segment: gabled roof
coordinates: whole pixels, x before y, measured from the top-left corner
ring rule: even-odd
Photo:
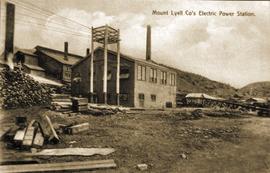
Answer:
[[[136,58],[132,56],[121,53],[120,52],[120,57],[132,62],[139,62],[150,65],[155,66],[162,67],[160,68],[165,68],[170,70],[174,70],[171,68],[170,68],[167,66],[160,64],[159,64],[152,60],[148,61],[144,59],[138,58]],[[79,61],[75,64],[72,66],[74,67],[81,63],[88,58],[92,57],[91,56],[91,54],[90,54],[83,59]],[[114,54],[113,55],[117,56],[117,52],[112,50],[107,49],[109,50],[106,51],[110,54]],[[94,51],[96,52],[97,51],[102,51],[105,49],[101,47],[97,47]]]
[[[14,54],[18,54],[16,53],[21,52],[25,54],[33,56],[37,56],[35,53],[36,50],[34,49],[25,49],[15,48],[15,52],[17,52]]]
[[[74,54],[68,53],[68,60],[65,60],[64,57],[64,52],[62,51],[52,49],[40,46],[37,46],[35,47],[37,51],[42,53],[50,57],[63,64],[69,65],[73,65],[75,64],[82,59],[83,59],[83,56],[78,55]]]
[[[44,69],[39,66],[27,64],[22,64],[32,70],[42,71],[46,71]]]

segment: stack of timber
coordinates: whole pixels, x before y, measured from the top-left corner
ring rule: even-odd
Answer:
[[[18,117],[16,117],[16,124],[12,125],[1,137],[1,140],[4,140],[9,148],[24,149],[28,150],[32,148],[42,148],[45,143],[57,143],[59,142],[59,138],[55,131],[49,118],[49,117],[45,116],[43,119],[42,123],[39,122],[35,120],[31,120],[30,123],[27,123],[26,118]]]
[[[26,107],[46,105],[46,106],[49,105],[50,101],[50,95],[54,90],[54,88],[48,85],[42,84],[36,81],[31,77],[19,69],[12,70],[10,69],[3,69],[0,73],[0,91],[1,105],[4,109],[8,109]]]
[[[86,112],[88,109],[88,99],[86,98],[79,98],[75,97],[73,98],[72,99],[72,110],[75,112]]]
[[[88,104],[88,111],[86,111],[90,114],[98,116],[101,115],[110,115],[118,113],[124,113],[128,110],[130,109],[128,108],[121,107],[117,106],[105,105],[92,104]]]
[[[23,123],[24,122],[17,123],[12,127],[8,130],[6,132],[4,135],[3,139],[7,142],[7,146],[14,148],[25,149],[29,149],[33,147],[36,148],[40,148],[43,146],[44,142],[44,133],[38,121],[32,120],[28,125],[26,121]]]
[[[52,94],[52,96],[51,109],[56,111],[63,112],[67,111],[71,111],[72,107],[72,103],[71,96],[67,94]]]

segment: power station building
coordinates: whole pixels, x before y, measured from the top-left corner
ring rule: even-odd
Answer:
[[[161,65],[151,60],[151,54],[150,27],[148,27],[147,48],[146,59],[141,59],[126,55],[110,50],[106,50],[107,72],[107,84],[106,99],[104,96],[104,74],[104,47],[97,47],[92,54],[94,58],[93,59],[93,93],[92,93],[94,102],[99,103],[106,103],[114,105],[118,105],[117,90],[117,75],[119,75],[120,90],[119,95],[119,104],[124,106],[144,108],[154,108],[175,107],[176,103],[176,72],[172,69],[163,65]],[[91,54],[72,66],[72,94],[76,96],[80,95],[83,96],[87,96],[91,95],[91,79],[90,75],[91,73]],[[118,62],[117,57],[120,57],[119,67],[120,65],[119,74],[117,72],[117,68]]]

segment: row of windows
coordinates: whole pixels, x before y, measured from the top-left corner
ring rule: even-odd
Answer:
[[[137,79],[142,81],[146,81],[146,66],[140,65],[138,65],[137,68]],[[153,68],[150,68],[149,79],[150,82],[157,83],[158,74],[157,73],[157,69]],[[168,83],[167,78],[168,75],[167,72],[163,71],[161,71],[160,79],[160,83],[166,85]],[[171,85],[175,86],[176,84],[176,77],[174,73],[169,73],[169,85]]]
[[[140,94],[137,96],[139,96],[139,100],[142,101],[144,101],[145,97],[146,96],[142,93],[138,93]],[[151,94],[150,97],[151,97],[151,101],[155,102],[156,100],[156,95],[155,94]]]

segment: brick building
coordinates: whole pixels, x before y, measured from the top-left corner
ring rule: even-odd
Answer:
[[[120,54],[120,105],[134,107],[156,108],[171,107],[171,106],[175,107],[176,101],[176,72],[170,68],[157,64],[148,57],[147,60],[135,58],[124,54]],[[75,95],[89,96],[90,90],[90,61],[91,57],[87,55],[87,57],[75,64],[72,68],[72,93]],[[104,53],[103,48],[99,47],[94,51],[94,86],[95,100],[98,104],[104,102],[102,86],[103,84],[103,75]],[[116,64],[117,53],[111,50],[108,50],[108,64],[107,95],[107,104],[116,104],[116,70],[117,62]]]

